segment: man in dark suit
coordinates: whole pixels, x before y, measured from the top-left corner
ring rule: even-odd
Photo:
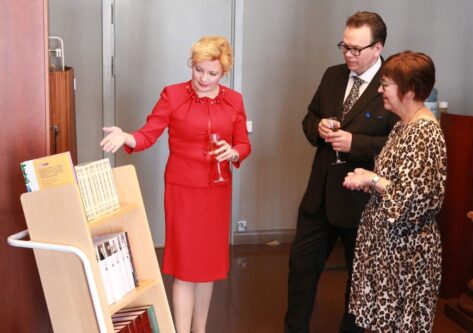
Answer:
[[[308,112],[302,122],[304,132],[308,140],[316,149],[308,186],[299,209],[296,236],[290,252],[288,287],[288,308],[285,319],[285,333],[303,333],[308,332],[315,296],[320,275],[336,241],[340,238],[344,248],[345,260],[349,275],[345,295],[345,311],[340,328],[340,332],[364,332],[355,325],[354,317],[347,311],[350,287],[350,281],[357,229],[362,211],[369,197],[366,192],[346,190],[342,184],[346,174],[358,167],[373,169],[375,156],[379,153],[386,141],[388,135],[398,118],[384,109],[382,95],[377,92],[380,80],[379,69],[382,63],[381,54],[387,34],[385,24],[379,14],[368,12],[358,12],[347,19],[342,41],[337,45],[344,57],[345,63],[327,69],[308,108]],[[338,158],[342,163],[335,163]],[[337,120],[329,119],[336,116]]]

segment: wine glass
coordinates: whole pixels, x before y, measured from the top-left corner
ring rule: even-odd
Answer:
[[[338,118],[336,117],[330,117],[329,120],[330,127],[333,132],[335,132],[339,130],[340,128],[340,122]],[[331,164],[339,164],[346,163],[346,161],[342,161],[339,156],[339,152],[337,151],[335,151],[336,157],[336,161]]]
[[[214,152],[218,147],[218,143],[221,139],[220,135],[216,133],[211,133],[210,136],[210,152]],[[217,159],[217,155],[213,154],[213,158],[215,158],[217,166],[218,176],[219,177],[215,180],[212,181],[214,182],[221,182],[225,181],[221,173],[220,163]]]

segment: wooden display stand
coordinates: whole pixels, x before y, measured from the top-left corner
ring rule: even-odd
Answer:
[[[34,250],[41,281],[54,331],[59,332],[104,332],[98,327],[106,325],[106,332],[113,332],[111,317],[115,312],[125,307],[152,304],[155,310],[160,331],[166,333],[175,331],[145,211],[134,166],[130,165],[113,169],[121,208],[87,223],[78,186],[70,184],[34,192],[22,194],[21,199],[31,240],[37,242],[70,246],[81,250],[90,263],[92,279],[96,286],[99,302],[98,313],[102,312],[103,323],[94,307],[93,286],[87,283],[86,273],[80,259],[72,254],[52,251]],[[111,306],[107,303],[93,244],[92,236],[110,233],[127,230],[131,252],[139,281],[139,286]]]

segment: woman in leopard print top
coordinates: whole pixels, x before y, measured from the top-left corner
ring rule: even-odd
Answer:
[[[374,332],[413,333],[431,332],[441,276],[441,244],[439,231],[434,217],[441,207],[445,189],[447,156],[443,134],[435,118],[423,103],[432,89],[435,81],[435,68],[431,58],[424,54],[407,51],[389,57],[381,71],[382,82],[378,91],[383,94],[385,108],[398,115],[401,119],[394,127],[385,146],[377,158],[374,171],[356,169],[345,177],[344,186],[353,190],[363,190],[371,192],[371,198],[365,208],[357,235],[349,311],[355,315],[357,325]]]

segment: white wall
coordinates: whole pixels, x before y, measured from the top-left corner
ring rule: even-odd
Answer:
[[[473,11],[473,2],[469,0],[456,0],[448,3],[441,0],[399,0],[395,1],[383,0],[339,1],[308,1],[312,3],[310,11],[314,13],[313,22],[313,33],[310,41],[312,45],[332,46],[333,51],[336,51],[335,45],[341,37],[341,30],[344,22],[349,15],[358,10],[376,11],[382,16],[388,26],[388,34],[385,51],[383,53],[385,57],[407,49],[426,53],[433,58],[437,71],[437,86],[440,99],[449,101],[449,108],[452,113],[460,114],[473,115],[473,96],[471,89],[473,82],[473,67],[469,61],[473,46],[471,42],[473,27],[470,22]],[[329,40],[326,35],[327,30],[333,39]]]
[[[309,0],[288,2],[284,0],[270,0],[266,1],[245,1],[244,14],[243,57],[243,92],[248,117],[253,120],[253,132],[250,137],[253,149],[252,154],[241,168],[240,218],[248,221],[248,230],[286,229],[294,227],[298,204],[308,178],[313,150],[306,142],[302,133],[300,123],[314,87],[309,81],[313,78],[307,71],[317,59],[309,59],[308,28],[307,23],[312,14],[307,11]]]
[[[75,93],[78,158],[79,163],[100,159],[103,155],[98,144],[102,136],[102,26],[102,5],[100,0],[83,0],[79,1],[65,0],[49,0],[49,34],[61,37],[64,41],[66,66],[73,67],[76,79],[77,89]]]
[[[473,9],[473,1],[467,0],[444,1],[437,0],[244,0],[243,35],[243,92],[248,116],[253,122],[254,131],[251,135],[253,153],[241,170],[239,218],[247,220],[249,230],[291,229],[295,227],[297,207],[306,185],[314,150],[303,137],[300,124],[310,100],[326,67],[343,61],[335,46],[341,39],[346,18],[357,10],[378,11],[388,25],[388,36],[384,56],[407,49],[424,52],[432,56],[437,68],[437,85],[440,99],[449,101],[449,112],[473,116],[473,67],[470,60],[473,49],[471,41],[473,30],[470,20]],[[101,80],[98,69],[101,63],[101,5],[99,0],[50,0],[50,7],[54,4],[67,4],[66,9],[51,11],[50,25],[55,24],[58,14],[65,23],[63,36],[71,36],[66,38],[66,56],[69,65],[74,67],[79,78],[77,97],[78,148],[80,161],[96,159],[102,156],[97,144],[101,136]],[[177,22],[168,27],[187,35],[191,33],[179,23],[183,17],[175,10],[168,19]],[[141,38],[151,38],[154,30],[143,30]],[[213,0],[200,0],[201,6],[212,6]],[[143,119],[141,113],[149,110],[140,110],[139,120]],[[144,184],[150,179],[139,179]]]
[[[186,0],[160,0],[144,1],[138,6],[131,0],[116,1],[115,31],[116,35],[115,44],[116,72],[115,81],[116,105],[115,109],[116,119],[115,124],[128,132],[140,128],[156,102],[164,86],[189,80],[191,76],[191,70],[188,65],[191,45],[203,35],[214,34],[222,35],[230,39],[231,33],[231,6],[228,0],[202,0],[190,2]],[[144,202],[154,241],[157,246],[164,246],[164,172],[169,153],[167,132],[165,132],[153,147],[143,153],[127,155],[122,150],[116,154],[117,165],[132,164],[136,167]],[[204,3],[212,2],[211,8],[205,8]],[[176,24],[176,17],[180,17],[180,23]]]
[[[252,137],[253,154],[241,171],[240,218],[248,221],[248,230],[290,229],[295,227],[298,206],[306,186],[314,152],[302,133],[301,121],[325,69],[344,60],[335,46],[341,40],[346,18],[358,10],[376,11],[382,16],[389,28],[384,57],[406,49],[425,52],[433,58],[437,68],[437,86],[440,99],[449,101],[449,112],[473,115],[473,95],[470,90],[473,85],[473,67],[469,60],[472,48],[471,38],[473,31],[470,20],[473,9],[473,2],[468,0],[449,2],[438,0],[357,1],[337,0],[326,1],[300,0],[268,0],[250,1],[245,2],[244,25],[243,92],[249,117],[254,120]]]

